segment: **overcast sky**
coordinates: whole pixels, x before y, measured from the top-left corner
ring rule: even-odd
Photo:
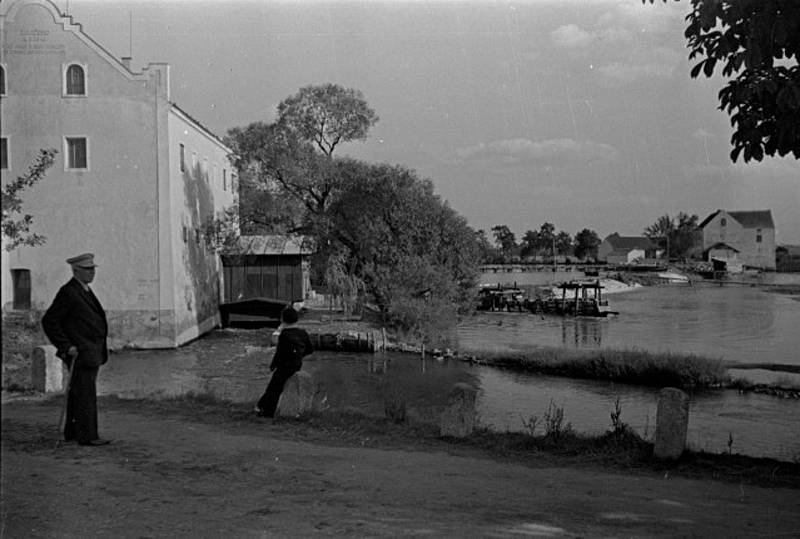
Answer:
[[[57,0],[93,39],[119,58],[132,53],[136,71],[152,61],[171,64],[171,99],[218,135],[255,121],[273,121],[277,104],[303,86],[330,82],[359,89],[381,118],[366,141],[347,144],[337,151],[370,161],[402,164],[433,180],[438,193],[477,230],[504,223],[519,237],[547,221],[572,234],[589,227],[603,237],[613,232],[636,236],[662,214],[695,213],[702,219],[715,210],[773,210],[779,242],[800,244],[800,160],[773,157],[757,164],[731,163],[729,117],[717,109],[716,96],[723,79],[689,79],[690,63],[683,33],[690,0],[642,5],[641,0],[554,0],[450,2],[419,1],[313,2],[161,0],[157,2]]]

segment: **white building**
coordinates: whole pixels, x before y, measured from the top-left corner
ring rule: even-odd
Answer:
[[[89,37],[49,0],[19,0],[0,4],[2,106],[3,182],[24,174],[42,148],[55,148],[60,153],[42,181],[22,193],[24,212],[34,216],[33,231],[47,237],[45,245],[2,252],[3,309],[15,305],[40,310],[48,306],[60,286],[72,276],[64,259],[83,252],[93,252],[99,268],[93,288],[108,312],[111,346],[175,347],[200,335],[219,323],[221,260],[206,243],[204,231],[208,221],[236,202],[235,170],[228,158],[232,151],[217,137],[170,100],[169,65],[153,62],[139,72],[132,71],[129,58],[118,59]]]

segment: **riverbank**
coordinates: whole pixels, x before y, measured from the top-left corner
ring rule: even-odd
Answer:
[[[557,443],[521,434],[477,433],[464,441],[439,437],[435,427],[339,414],[319,414],[299,420],[268,422],[253,417],[245,407],[198,397],[149,401],[100,399],[100,430],[114,442],[100,449],[57,444],[56,426],[60,403],[59,398],[4,401],[2,418],[3,514],[4,533],[10,537],[194,537],[307,536],[388,537],[427,535],[442,537],[517,537],[521,535],[572,537],[611,537],[740,536],[745,529],[767,536],[790,536],[800,527],[797,492],[800,487],[800,464],[758,459],[688,453],[676,463],[655,462],[622,435],[578,451],[566,435]],[[73,494],[76,484],[85,485],[78,497]]]

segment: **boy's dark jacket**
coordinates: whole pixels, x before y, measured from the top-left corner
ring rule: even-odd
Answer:
[[[273,359],[270,365],[270,370],[283,369],[299,370],[302,365],[302,358],[313,352],[313,347],[307,332],[301,328],[293,327],[289,327],[281,330]]]

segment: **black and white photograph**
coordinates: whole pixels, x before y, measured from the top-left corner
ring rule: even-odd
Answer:
[[[326,537],[571,538],[800,537],[800,3],[796,0],[0,0],[0,174],[2,181],[2,430],[0,438],[0,538],[293,538]]]

